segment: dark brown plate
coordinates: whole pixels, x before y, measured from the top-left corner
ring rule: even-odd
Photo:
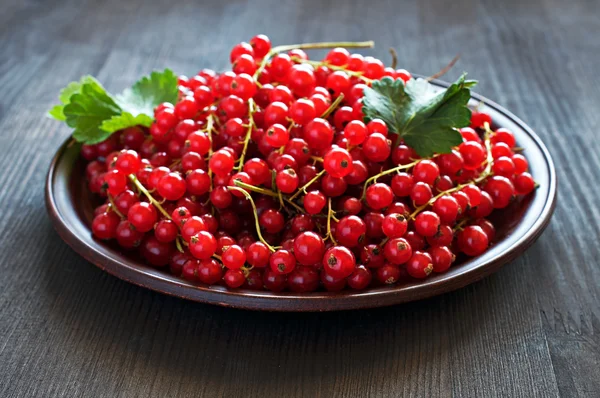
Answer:
[[[458,289],[481,279],[497,270],[504,264],[514,259],[532,245],[549,223],[556,201],[556,174],[550,154],[541,141],[528,126],[512,114],[496,104],[474,93],[472,102],[474,106],[481,101],[487,104],[481,109],[491,114],[495,125],[505,127],[514,132],[519,146],[523,147],[530,165],[530,171],[540,186],[534,193],[512,205],[496,215],[497,237],[493,246],[485,253],[477,258],[461,260],[446,273],[434,275],[425,280],[359,292],[345,291],[337,293],[319,292],[306,294],[276,293],[240,289],[232,290],[219,286],[198,286],[160,270],[148,266],[117,247],[94,239],[90,230],[94,199],[87,189],[83,162],[80,158],[78,146],[69,146],[67,141],[60,148],[51,163],[46,182],[45,195],[47,209],[55,228],[65,242],[86,259],[109,273],[134,284],[167,294],[195,301],[245,309],[277,311],[331,311],[384,306],[422,299]],[[435,82],[436,86],[445,87],[447,83]]]

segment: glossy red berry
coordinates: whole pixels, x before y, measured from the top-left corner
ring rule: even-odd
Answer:
[[[406,239],[402,238],[395,238],[387,241],[384,247],[383,252],[386,260],[391,263],[397,265],[403,264],[410,259],[412,254],[412,250],[411,246]]]
[[[442,273],[449,269],[451,265],[455,258],[454,254],[452,252],[448,247],[444,246],[440,246],[436,247],[433,247],[428,250],[428,254],[429,254],[432,260],[433,271],[437,273]]]
[[[481,227],[472,225],[464,228],[458,235],[458,246],[461,251],[469,256],[477,256],[483,253],[487,249],[488,245],[488,238],[487,236]]]
[[[425,237],[432,236],[436,234],[441,223],[440,218],[437,214],[431,211],[423,211],[416,216],[414,224],[415,226],[416,232],[420,235]]]
[[[414,278],[423,279],[430,275],[434,268],[433,261],[431,257],[428,253],[424,252],[416,251],[407,263],[406,268],[408,274]]]
[[[92,223],[92,231],[93,235],[99,239],[107,240],[112,239],[116,237],[117,227],[119,226],[120,220],[119,216],[114,212],[110,211],[110,212],[101,213],[95,217]]]
[[[351,275],[354,271],[356,267],[356,261],[354,255],[348,248],[341,246],[334,246],[326,251],[322,261],[324,271],[328,273],[335,278],[345,278]]]
[[[457,200],[453,197],[449,195],[444,195],[435,200],[432,207],[433,212],[437,214],[441,222],[447,224],[453,223],[457,218],[460,212],[460,207]]]
[[[387,185],[383,183],[375,183],[367,188],[365,197],[367,203],[372,209],[377,210],[382,209],[388,206],[392,203],[394,195],[391,188]]]
[[[217,241],[213,234],[206,231],[201,231],[196,234],[190,238],[189,245],[190,253],[196,258],[203,260],[209,259],[216,252],[217,246]]]
[[[342,178],[349,174],[352,170],[352,159],[350,155],[347,150],[338,147],[334,147],[325,154],[323,162],[323,166],[326,172],[332,176],[338,178]]]
[[[390,155],[391,151],[391,143],[385,136],[380,133],[373,133],[367,137],[363,143],[363,154],[370,160],[374,162],[382,162],[386,160]]]
[[[301,233],[294,239],[293,252],[295,257],[300,264],[305,265],[312,265],[319,264],[322,260],[325,249],[325,244],[322,238],[316,233],[307,231]]]
[[[270,258],[269,262],[271,271],[277,274],[281,275],[288,274],[293,271],[296,266],[296,260],[293,254],[286,250],[280,249],[273,253]]]
[[[520,195],[525,195],[531,193],[535,188],[535,182],[531,174],[525,172],[515,176],[513,181],[515,190],[516,193]]]
[[[406,232],[408,228],[408,222],[405,216],[401,214],[395,213],[390,214],[386,215],[383,221],[382,226],[383,233],[390,239],[403,237]]]
[[[146,232],[151,230],[154,226],[157,220],[157,212],[154,206],[146,202],[138,202],[131,207],[128,212],[127,217],[129,221],[135,228],[141,232]]]
[[[505,177],[499,176],[493,176],[488,179],[484,186],[484,190],[490,195],[493,201],[493,205],[495,209],[503,208],[509,205],[515,193],[514,187],[511,181]]]
[[[221,260],[224,266],[229,269],[238,269],[242,267],[246,261],[246,254],[244,250],[240,246],[236,245],[231,245],[224,249],[221,255]]]
[[[314,215],[320,213],[325,206],[327,202],[327,200],[325,196],[322,192],[318,191],[310,191],[305,195],[304,200],[304,207],[307,213]]]

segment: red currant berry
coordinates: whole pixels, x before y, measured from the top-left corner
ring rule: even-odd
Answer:
[[[372,278],[372,274],[370,270],[362,265],[359,265],[354,271],[347,279],[347,284],[353,289],[358,290],[362,290],[366,288],[371,282]]]
[[[93,235],[99,239],[107,240],[115,238],[120,221],[119,216],[114,212],[113,211],[102,213],[94,217],[92,224],[92,231]]]
[[[217,241],[215,237],[210,233],[206,231],[200,231],[195,235],[191,237],[189,241],[189,245],[190,253],[196,258],[201,260],[205,260],[210,258],[216,252],[217,246]]]
[[[246,247],[246,260],[251,266],[259,268],[263,268],[268,265],[271,253],[268,248],[264,243],[260,242],[255,242]]]
[[[483,253],[487,249],[488,245],[488,238],[482,228],[478,226],[468,226],[458,233],[458,246],[461,251],[469,256],[477,256]]]
[[[278,250],[272,254],[269,261],[271,271],[277,274],[281,275],[288,274],[293,271],[296,266],[296,260],[293,254],[286,250]]]
[[[365,198],[368,206],[375,210],[382,209],[389,206],[393,202],[394,195],[391,188],[387,185],[383,183],[375,183],[367,188]]]
[[[503,208],[509,205],[515,193],[514,187],[510,180],[505,177],[499,176],[493,176],[488,179],[484,186],[484,190],[490,195],[493,201],[493,205],[495,209]]]
[[[317,234],[313,232],[302,232],[294,239],[293,252],[296,259],[301,265],[312,265],[319,264],[322,260],[325,249],[325,244],[322,238]]]
[[[433,194],[429,185],[422,182],[417,182],[413,187],[411,191],[410,196],[412,200],[416,206],[420,206],[424,205],[429,202],[432,198]]]
[[[366,226],[363,220],[356,216],[344,216],[338,223],[335,230],[335,236],[338,243],[349,248],[353,248],[363,241],[366,233]]]
[[[436,234],[440,225],[440,217],[435,213],[431,211],[425,211],[418,214],[415,219],[415,226],[416,232],[420,235],[425,237],[432,236]]]
[[[395,238],[388,240],[385,245],[383,252],[386,260],[393,264],[398,265],[403,264],[410,259],[412,254],[412,250],[411,246],[406,239],[402,238]]]
[[[166,219],[159,221],[156,225],[154,232],[156,239],[160,242],[166,243],[174,241],[177,237],[179,230],[176,224],[171,220]]]
[[[335,147],[325,154],[323,164],[324,170],[332,176],[338,178],[342,178],[349,174],[352,170],[352,159],[350,155],[347,150]]]
[[[525,195],[531,193],[535,188],[535,182],[531,174],[525,172],[515,176],[514,180],[514,184],[515,192],[520,195]]]
[[[401,214],[396,213],[392,213],[385,216],[382,224],[382,228],[383,232],[387,237],[391,239],[403,237],[406,232],[408,228],[408,222],[405,216]]]
[[[246,261],[246,254],[244,250],[240,246],[236,245],[231,245],[223,250],[221,257],[222,262],[225,267],[229,269],[238,269],[242,267]]]
[[[147,232],[151,230],[154,226],[157,220],[157,213],[155,208],[153,205],[146,202],[138,202],[131,207],[127,215],[128,220],[135,228],[141,232]]]
[[[162,177],[158,182],[157,189],[158,193],[164,198],[168,200],[173,201],[177,200],[185,194],[186,190],[186,183],[179,173],[171,172]]]
[[[425,159],[418,162],[413,169],[413,175],[414,181],[419,182],[423,182],[430,185],[433,185],[435,181],[439,176],[440,173],[438,165],[434,162],[430,160]]]
[[[320,213],[325,206],[327,202],[325,195],[319,191],[311,191],[306,194],[304,198],[304,207],[307,213],[314,215]]]
[[[433,261],[431,257],[428,253],[424,252],[416,251],[412,256],[406,265],[406,269],[409,275],[415,278],[419,279],[423,279],[430,275],[434,268]]]
[[[287,280],[288,285],[291,291],[298,293],[303,293],[315,291],[319,285],[319,274],[313,267],[298,266],[288,275]]]
[[[325,271],[335,278],[345,278],[351,275],[354,271],[356,267],[356,263],[354,255],[348,248],[341,246],[335,246],[328,249],[323,257],[322,262]]]
[[[373,133],[366,138],[363,144],[363,154],[370,160],[374,162],[382,162],[386,160],[390,155],[391,151],[391,143],[385,136],[380,133]]]
[[[445,195],[440,197],[433,202],[432,210],[438,215],[441,222],[446,224],[450,224],[454,222],[458,216],[460,211],[460,207],[457,200],[453,197],[449,195]],[[431,236],[429,235],[423,235],[426,236]]]

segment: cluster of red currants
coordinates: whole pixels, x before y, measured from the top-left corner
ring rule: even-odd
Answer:
[[[385,123],[377,119],[365,123],[362,111],[363,89],[384,76],[407,81],[412,78],[408,71],[391,69],[375,58],[350,53],[343,47],[332,48],[322,61],[310,60],[303,49],[292,46],[271,47],[269,38],[260,34],[247,43],[236,44],[231,53],[232,70],[220,74],[205,69],[192,78],[179,77],[180,99],[176,104],[164,103],[155,108],[155,121],[148,131],[140,127],[129,128],[96,145],[83,145],[82,154],[89,161],[86,171],[90,190],[108,200],[96,209],[92,229],[97,239],[114,239],[125,249],[137,248],[148,263],[157,267],[169,267],[171,272],[193,282],[278,291],[310,292],[322,286],[327,290],[360,289],[446,271],[460,252],[472,257],[483,253],[494,239],[495,228],[486,218],[495,209],[507,207],[516,196],[530,193],[536,185],[510,131],[500,128],[492,132],[490,116],[477,111],[472,114],[472,127],[460,129],[464,142],[449,153],[422,160],[415,151],[389,133]]]

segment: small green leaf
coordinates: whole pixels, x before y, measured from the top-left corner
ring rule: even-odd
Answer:
[[[47,115],[50,117],[60,121],[64,121],[67,119],[66,118],[63,111],[64,107],[64,105],[60,104],[62,105],[56,105],[48,111]]]
[[[126,90],[121,94],[117,96],[117,103],[122,107],[124,111],[128,112],[135,116],[143,114],[153,117],[153,112],[155,107],[164,102],[176,103],[178,98],[178,79],[174,72],[168,68],[161,72],[155,71],[137,81],[132,88]]]
[[[137,116],[133,116],[130,112],[124,112],[120,115],[116,115],[109,119],[105,120],[101,123],[100,128],[101,129],[107,132],[113,132],[135,126],[143,126],[150,127],[153,121],[151,117],[145,114],[141,114]]]
[[[396,80],[387,77],[373,83],[372,88],[364,88],[363,112],[367,121],[377,118],[382,119],[387,125],[390,131],[397,134],[421,156],[428,157],[436,153],[447,153],[455,146],[462,142],[461,136],[457,129],[469,125],[471,113],[467,106],[470,96],[470,88],[476,85],[475,81],[465,80],[465,73],[458,80],[445,90],[436,93],[433,86],[428,82],[422,79],[410,80],[405,85],[400,79]]]
[[[110,136],[111,132],[104,131],[100,127],[104,120],[110,119],[114,116],[121,114],[122,110],[113,99],[98,82],[91,81],[81,85],[80,92],[74,94],[70,97],[70,101],[64,108],[64,113],[67,125],[75,129],[73,133],[73,137],[76,141],[91,144],[101,142]]]
[[[60,121],[65,121],[66,117],[64,114],[64,106],[68,104],[72,95],[80,92],[82,84],[93,82],[99,84],[95,78],[88,75],[83,77],[77,82],[73,82],[69,83],[66,87],[62,89],[59,95],[59,99],[61,104],[55,106],[48,112],[48,116]]]

